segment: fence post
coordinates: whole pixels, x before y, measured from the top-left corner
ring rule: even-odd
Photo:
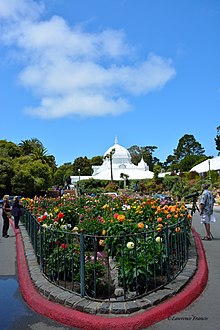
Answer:
[[[166,222],[165,227],[165,241],[166,257],[167,255],[166,260],[167,276],[167,280],[169,283],[170,279],[170,256],[169,241],[168,225]]]
[[[85,256],[84,239],[84,235],[81,231],[80,236],[80,289],[81,297],[84,297],[85,295]]]
[[[188,245],[187,236],[187,228],[188,222],[187,224],[187,219],[185,216],[184,223],[184,260],[185,264],[188,259],[188,248],[187,243]]]
[[[43,232],[42,227],[43,226],[39,225],[40,227],[39,231],[40,229],[40,271],[43,272]]]

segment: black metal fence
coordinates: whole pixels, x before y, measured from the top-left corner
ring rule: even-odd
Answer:
[[[24,209],[22,220],[30,237],[41,270],[51,282],[74,292],[84,297],[99,300],[113,299],[120,297],[120,300],[128,300],[143,296],[164,286],[171,281],[183,270],[188,258],[188,251],[190,226],[189,221],[185,219],[173,225],[161,228],[160,232],[147,230],[143,233],[120,236],[95,236],[52,229],[42,225],[34,218],[28,210]]]

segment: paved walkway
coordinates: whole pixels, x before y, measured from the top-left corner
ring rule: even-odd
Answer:
[[[215,213],[218,221],[212,225],[212,233],[215,239],[212,241],[203,241],[203,244],[207,259],[209,271],[209,276],[207,286],[201,295],[190,305],[182,311],[147,328],[148,329],[162,330],[163,329],[197,329],[201,330],[206,329],[220,329],[220,314],[218,310],[220,291],[219,281],[220,261],[219,255],[220,235],[220,207],[215,207]],[[33,329],[60,329],[75,329],[72,327],[68,328],[49,319],[37,314],[30,309],[24,302],[19,291],[17,281],[16,248],[16,239],[12,227],[9,231],[10,238],[0,238],[0,258],[1,262],[0,267],[0,330]],[[204,229],[200,223],[199,216],[196,212],[193,218],[193,225],[197,232],[202,236],[204,235]],[[92,324],[86,329],[96,329]],[[0,219],[0,228],[2,224]],[[17,302],[14,304],[14,299]],[[117,329],[115,327],[111,329]]]
[[[0,211],[0,330],[62,330],[75,329],[72,327],[70,328],[62,325],[48,318],[36,313],[25,303],[20,291],[17,274],[16,242],[15,234],[13,229],[10,225],[9,232],[9,238],[2,238],[2,225],[1,208]]]
[[[211,231],[215,239],[211,241],[202,241],[205,252],[208,265],[209,274],[208,275],[208,281],[204,291],[202,293],[196,300],[185,309],[167,319],[155,324],[147,329],[158,330],[167,330],[165,329],[174,330],[185,330],[189,329],[198,330],[220,330],[220,314],[219,310],[220,288],[219,282],[220,278],[220,259],[219,255],[220,251],[220,207],[215,207],[215,213],[217,221],[211,225]],[[200,218],[198,212],[196,212],[193,217],[193,226],[202,238],[205,234],[204,227],[200,223]]]

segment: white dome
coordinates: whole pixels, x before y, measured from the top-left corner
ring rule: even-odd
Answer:
[[[146,163],[142,160],[138,166],[134,165],[131,160],[131,155],[127,149],[118,144],[117,137],[115,140],[115,144],[106,151],[104,155],[104,160],[102,165],[100,166],[93,167],[94,172],[93,173],[93,179],[102,179],[111,180],[111,170],[110,172],[111,167],[109,157],[110,153],[114,150],[114,153],[112,153],[112,168],[113,176],[114,180],[122,180],[121,175],[122,173],[128,175],[129,179],[148,179],[153,177],[153,172],[149,171],[149,168]]]
[[[107,156],[114,150],[114,152],[112,155],[112,160],[113,164],[116,163],[118,164],[131,163],[131,156],[128,150],[120,145],[118,143],[117,138],[115,141],[115,144],[106,151],[104,155],[104,159]]]

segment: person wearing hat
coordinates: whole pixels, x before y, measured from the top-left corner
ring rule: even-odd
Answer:
[[[212,238],[212,237],[210,229],[211,216],[213,213],[213,209],[215,200],[213,194],[208,189],[210,185],[208,184],[203,184],[202,187],[202,193],[200,197],[200,202],[199,206],[201,219],[201,223],[205,225],[206,235],[203,239],[204,240],[208,240],[209,242]]]
[[[19,220],[22,213],[22,206],[19,202],[19,200],[18,196],[15,196],[12,204],[12,208],[11,213],[14,218],[15,229],[19,229]]]
[[[3,198],[2,210],[3,226],[2,233],[2,237],[7,238],[9,237],[8,233],[9,225],[9,221],[10,213],[11,209],[9,201],[9,195],[5,195]]]

